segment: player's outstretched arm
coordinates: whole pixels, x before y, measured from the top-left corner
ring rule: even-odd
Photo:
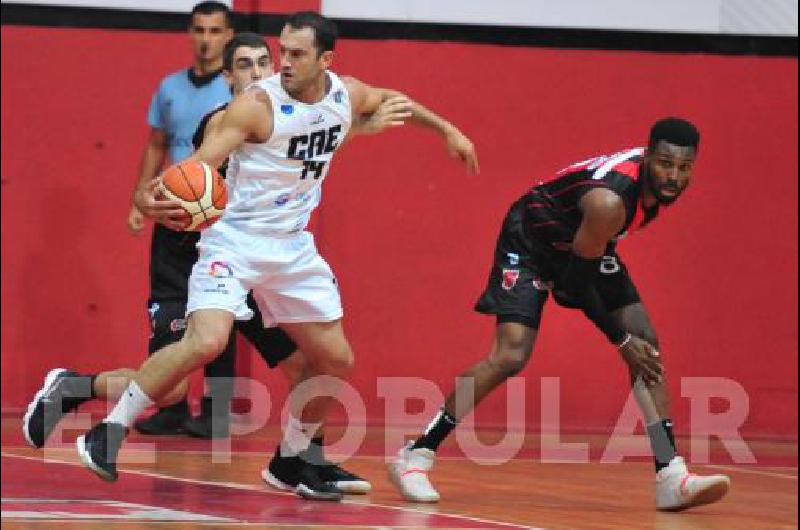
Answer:
[[[388,129],[395,128],[404,125],[405,121],[411,117],[411,101],[407,98],[403,96],[396,96],[383,101],[374,113],[354,116],[354,121],[345,138],[342,144],[348,143],[352,138],[361,135],[372,135],[380,133]]]
[[[457,157],[465,163],[469,171],[475,173],[479,172],[478,158],[473,144],[456,126],[419,103],[408,98],[411,103],[411,115],[407,121],[424,127],[432,129],[440,134],[445,140],[451,156]],[[383,102],[394,97],[408,97],[397,91],[372,87],[352,77],[348,77],[343,79],[349,92],[355,117],[375,113]]]
[[[351,136],[358,135],[368,135],[377,134],[389,129],[398,127],[404,125],[406,120],[412,118],[412,102],[406,96],[393,96],[383,101],[375,112],[370,114],[357,115],[348,135],[348,140]]]

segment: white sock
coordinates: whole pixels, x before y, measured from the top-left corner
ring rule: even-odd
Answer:
[[[135,381],[131,381],[110,414],[105,418],[104,422],[109,423],[118,423],[130,428],[133,423],[142,412],[155,403],[141,389]]]
[[[283,440],[281,444],[281,456],[294,456],[308,448],[312,439],[323,423],[304,423],[290,415],[286,427]]]

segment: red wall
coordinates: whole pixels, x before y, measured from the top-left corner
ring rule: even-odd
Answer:
[[[376,397],[376,376],[417,376],[431,378],[447,392],[455,375],[487,352],[493,328],[492,319],[472,313],[471,307],[484,284],[499,223],[508,205],[535,179],[580,158],[642,143],[650,124],[660,116],[677,113],[696,121],[704,137],[694,185],[684,198],[650,229],[625,241],[621,250],[653,315],[675,395],[675,417],[679,427],[688,423],[689,400],[679,398],[678,375],[734,378],[750,395],[750,414],[743,430],[750,436],[797,438],[797,59],[539,49],[407,42],[342,41],[337,68],[375,84],[403,89],[455,122],[475,140],[481,157],[482,174],[470,177],[446,155],[443,144],[431,133],[410,128],[356,141],[341,154],[328,180],[317,226],[318,244],[341,280],[349,335],[357,354],[356,384],[374,421],[383,421],[382,401]],[[2,27],[2,409],[20,409],[35,390],[48,366],[67,365],[89,370],[137,364],[144,354],[148,328],[145,314],[147,237],[132,238],[124,228],[128,202],[146,132],[144,117],[150,95],[162,75],[187,63],[188,48],[183,35],[141,32]],[[526,370],[530,429],[539,416],[539,377],[562,375],[561,419],[572,430],[609,430],[626,398],[626,376],[617,355],[580,315],[550,306],[532,363]],[[477,417],[488,424],[505,420],[503,393],[482,405]],[[253,373],[272,387],[285,388],[282,381],[253,361]]]

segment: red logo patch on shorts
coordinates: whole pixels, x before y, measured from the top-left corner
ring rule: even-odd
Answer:
[[[516,284],[520,274],[520,271],[517,269],[503,269],[503,278],[502,285],[503,289],[508,290],[513,289]]]

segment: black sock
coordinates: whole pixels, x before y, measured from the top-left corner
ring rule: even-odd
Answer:
[[[94,387],[95,382],[98,377],[99,374],[89,374],[88,377],[89,377],[90,399],[96,399],[97,397]]]
[[[439,446],[443,441],[458,424],[458,421],[449,413],[443,407],[427,428],[424,434],[414,442],[410,449],[427,448],[433,451],[437,450]]]
[[[673,425],[671,419],[664,419],[659,422],[651,424],[646,427],[655,461],[656,473],[668,466],[670,461],[677,455],[676,446],[673,431]]]

